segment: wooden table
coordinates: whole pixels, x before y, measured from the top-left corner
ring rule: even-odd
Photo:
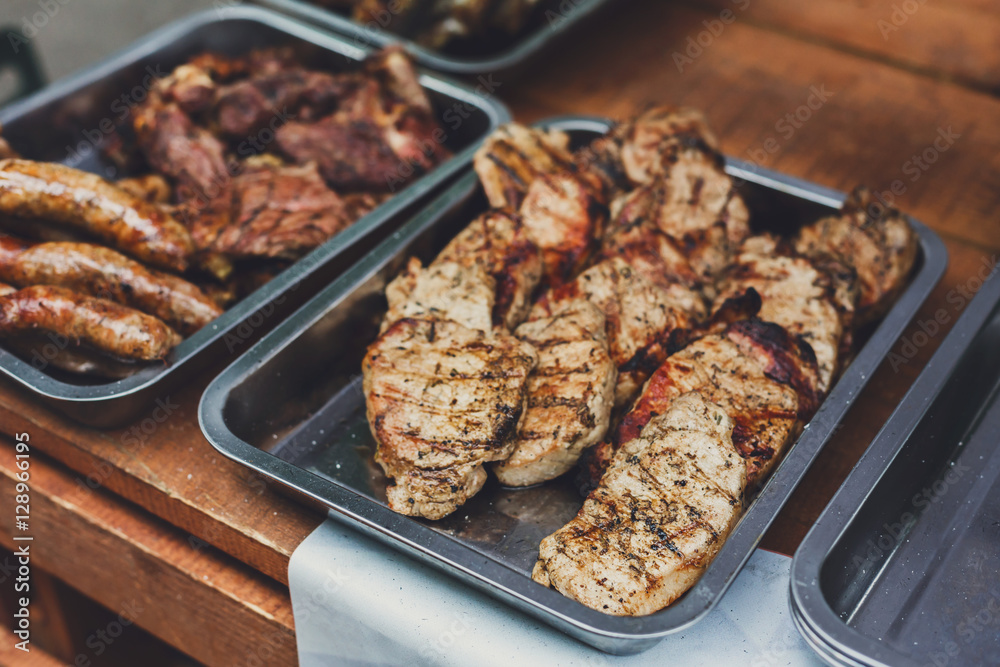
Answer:
[[[689,3],[635,0],[611,11],[518,81],[494,80],[496,90],[522,122],[569,112],[625,117],[649,105],[665,103],[698,107],[706,112],[727,153],[832,187],[847,189],[860,182],[887,191],[897,180],[897,204],[935,229],[946,241],[952,262],[946,276],[909,329],[944,307],[953,323],[980,275],[1000,254],[1000,81],[1000,16],[994,0],[965,0],[943,3],[837,0],[707,0]],[[218,455],[201,435],[196,420],[197,401],[211,374],[169,399],[177,406],[167,420],[142,439],[123,437],[125,431],[99,432],[68,422],[7,384],[0,385],[0,426],[5,433],[29,432],[33,448],[32,491],[35,565],[114,611],[137,601],[144,608],[136,624],[193,657],[210,664],[245,664],[266,647],[267,664],[294,663],[295,646],[286,570],[291,551],[321,522],[322,515],[288,501],[261,479]],[[912,357],[900,365],[883,364],[762,544],[790,555],[942,338],[942,331],[914,352],[898,343],[895,352]],[[13,498],[13,445],[8,437],[0,447],[0,497]],[[4,512],[0,537],[8,551],[14,548],[12,518]],[[52,632],[52,651],[63,661],[74,649]]]

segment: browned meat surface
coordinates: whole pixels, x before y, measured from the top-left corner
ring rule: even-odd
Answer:
[[[650,184],[642,186],[616,200],[613,205],[611,233],[620,228],[643,223],[650,224],[674,240],[695,271],[709,285],[729,263],[737,247],[749,233],[749,213],[740,196],[735,192],[732,180],[724,171],[719,156],[696,149],[686,149],[673,154],[673,160],[666,163],[663,171]]]
[[[624,443],[611,462],[607,472],[573,521],[542,540],[532,578],[594,609],[612,615],[647,615],[672,603],[694,583],[715,556],[739,518],[747,478],[746,465],[733,446],[733,422],[722,407],[697,391],[678,396],[662,413],[650,419],[637,436]]]
[[[151,204],[168,204],[172,200],[173,194],[172,188],[165,178],[158,174],[147,174],[147,175],[117,180],[114,184],[132,195]]]
[[[502,126],[490,135],[475,155],[474,166],[491,205],[495,208],[519,209],[531,184],[539,174],[550,174],[562,170],[574,170],[574,158],[568,150],[568,135],[558,131],[542,131],[514,123]]]
[[[262,257],[295,259],[324,242],[354,222],[343,199],[327,187],[313,163],[300,166],[276,166],[269,164],[246,165],[210,204],[207,209],[190,215],[192,236],[198,248],[236,258]]]
[[[389,307],[382,323],[382,332],[401,319],[410,318],[453,321],[471,329],[487,332],[492,328],[496,288],[494,281],[483,266],[477,263],[436,262],[424,269],[418,259],[411,258],[406,268],[385,290]]]
[[[492,210],[475,219],[440,252],[434,263],[450,262],[464,265],[479,264],[495,281],[495,295],[493,309],[493,323],[512,331],[526,316],[531,304],[531,297],[542,277],[542,262],[538,247],[530,239],[520,216],[503,211]]]
[[[721,307],[727,298],[736,297],[752,288],[760,295],[762,306],[757,316],[762,320],[778,324],[790,334],[808,343],[816,356],[820,376],[819,391],[826,393],[839,372],[840,352],[845,329],[842,315],[837,306],[836,284],[828,273],[817,268],[807,258],[782,254],[775,239],[768,236],[752,237],[743,245],[734,263],[725,273],[720,282],[715,307]]]
[[[544,295],[529,315],[530,320],[554,314],[566,302],[584,298],[598,306],[606,316],[610,354],[619,371],[615,399],[616,406],[622,407],[632,398],[649,376],[667,356],[667,348],[671,332],[692,327],[706,317],[705,305],[700,294],[679,283],[666,286],[652,282],[621,258],[615,257],[600,262],[580,274],[575,281]]]
[[[541,249],[547,285],[555,287],[573,279],[585,266],[604,228],[607,218],[607,211],[587,184],[573,172],[566,170],[539,174],[528,187],[520,212],[528,237]]]
[[[747,463],[748,486],[753,489],[763,480],[819,404],[820,397],[818,373],[812,350],[791,337],[779,326],[757,320],[742,320],[729,325],[723,333],[705,336],[672,355],[652,375],[630,411],[616,428],[612,436],[595,451],[590,474],[599,478],[603,469],[622,445],[637,436],[654,415],[663,414],[677,397],[687,392],[699,391],[705,399],[719,405],[734,422],[733,442]]]
[[[223,143],[207,130],[195,124],[177,103],[164,103],[153,90],[146,104],[136,108],[133,124],[138,144],[150,165],[158,172],[172,180],[176,185],[178,200],[197,202],[199,208],[206,206],[209,201],[225,188],[231,178]]]
[[[614,400],[616,368],[608,352],[604,314],[591,302],[580,300],[569,304],[555,315],[525,323],[516,329],[515,335],[536,349],[539,357],[538,365],[529,377],[527,391],[527,409],[510,457],[493,468],[499,480],[508,486],[527,486],[555,478],[570,470],[585,449],[603,439],[608,428]]]
[[[77,374],[114,380],[128,377],[142,367],[142,363],[114,358],[92,349],[83,346],[61,348],[54,346],[51,338],[54,334],[45,335],[34,333],[4,339],[3,344],[5,348],[11,351],[42,372],[52,368]],[[0,297],[4,293],[0,289]]]
[[[857,188],[848,198],[839,215],[830,216],[803,228],[795,241],[795,247],[799,252],[820,262],[831,259],[839,264],[852,268],[856,272],[859,291],[855,327],[882,317],[905,287],[917,257],[919,239],[902,213],[895,209],[882,206],[867,189]]]
[[[181,341],[180,337],[159,319],[107,300],[86,296],[61,287],[47,286],[31,286],[0,297],[0,337],[21,336],[28,333],[49,332],[66,337],[73,345],[85,344],[100,351],[120,358],[147,361],[162,359]]]
[[[150,265],[181,272],[187,268],[194,247],[188,231],[169,215],[95,175],[58,164],[13,159],[0,161],[0,214],[53,221],[79,229]]]
[[[480,490],[486,478],[484,463],[506,459],[512,451],[517,427],[523,413],[528,376],[538,360],[532,347],[507,334],[483,332],[449,321],[401,319],[387,329],[369,349],[362,366],[368,419],[378,446],[376,460],[393,481],[386,491],[390,508],[402,514],[438,519],[448,515]]]
[[[191,334],[221,314],[222,310],[196,286],[178,277],[148,269],[139,263],[103,246],[80,243],[42,243],[29,248],[18,248],[8,239],[0,238],[0,279],[22,287],[37,285],[54,285],[68,288],[79,293],[107,299],[153,315],[185,334]]]

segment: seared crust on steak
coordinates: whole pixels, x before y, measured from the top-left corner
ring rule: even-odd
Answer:
[[[382,332],[403,318],[415,318],[453,321],[470,328],[486,332],[491,331],[493,318],[495,286],[493,278],[478,264],[464,265],[453,262],[435,263],[424,269],[418,258],[411,258],[404,272],[386,287],[386,292],[389,308],[382,322]]]

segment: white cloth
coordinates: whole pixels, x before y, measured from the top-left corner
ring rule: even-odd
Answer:
[[[328,667],[332,665],[416,665],[525,667],[530,665],[561,666],[713,665],[790,666],[822,664],[796,632],[791,619],[788,604],[790,558],[758,549],[715,610],[688,630],[666,637],[662,642],[642,654],[618,657],[604,654],[468,586],[332,520],[325,521],[295,550],[290,561],[289,576],[300,667]]]

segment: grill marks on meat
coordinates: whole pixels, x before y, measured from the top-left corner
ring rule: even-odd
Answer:
[[[158,317],[185,334],[191,334],[221,314],[222,310],[196,286],[178,277],[148,269],[141,264],[103,246],[81,243],[42,243],[29,248],[22,247],[6,238],[0,238],[0,278],[23,287],[35,285],[54,285],[68,288],[76,292],[114,301]]]
[[[815,353],[820,375],[819,390],[826,393],[839,371],[840,352],[845,331],[844,322],[836,304],[836,287],[830,276],[804,257],[783,255],[778,251],[776,239],[765,237],[752,237],[743,247],[734,264],[728,269],[720,282],[716,308],[721,307],[726,298],[739,296],[752,287],[761,297],[762,306],[757,316],[763,320],[778,324],[790,334],[807,342]]]
[[[559,131],[546,131],[528,128],[518,124],[509,124],[500,127],[486,139],[483,145],[475,154],[474,165],[491,206],[497,208],[519,209],[527,194],[529,187],[540,174],[547,174],[574,169],[574,158],[568,150],[569,136]]]
[[[673,330],[689,328],[706,317],[705,305],[699,294],[680,284],[664,286],[651,281],[620,257],[602,261],[583,272],[575,281],[544,295],[531,312],[528,319],[536,319],[556,313],[566,302],[584,298],[597,305],[606,316],[610,354],[619,371],[615,394],[615,406],[624,406],[666,357],[669,338]]]
[[[556,288],[570,280],[583,269],[603,231],[607,218],[607,211],[591,188],[574,173],[564,170],[553,173],[539,173],[528,187],[520,211],[528,237],[541,249],[547,284]]]
[[[35,220],[55,221],[94,236],[128,254],[153,266],[181,272],[187,269],[193,250],[192,238],[183,226],[160,209],[109,183],[99,176],[54,163],[43,163],[17,159],[0,161],[0,214]]]
[[[149,361],[161,359],[182,340],[177,334],[159,319],[107,300],[82,295],[62,287],[48,286],[31,286],[0,297],[0,336],[8,337],[40,332],[49,332],[64,336],[76,345],[85,344],[107,354],[120,358]]]
[[[672,171],[671,164],[678,159],[678,154],[694,149],[707,155],[718,155],[718,143],[701,112],[690,108],[672,109],[668,107],[653,108],[634,120],[618,126],[611,134],[621,146],[620,155],[622,169],[633,186],[647,185]]]
[[[734,422],[733,442],[747,463],[748,485],[753,489],[763,480],[818,405],[818,378],[814,359],[809,348],[800,345],[776,325],[753,320],[743,320],[728,326],[724,332],[703,337],[670,356],[650,378],[630,411],[622,420],[611,437],[596,449],[590,473],[597,476],[622,445],[638,435],[653,416],[664,413],[678,396],[691,391],[699,391],[705,399],[719,405]]]
[[[470,266],[474,264],[481,266],[493,279],[495,284],[495,298],[493,308],[493,324],[511,331],[524,319],[530,307],[532,294],[542,278],[542,260],[538,248],[529,237],[520,216],[503,211],[492,210],[475,219],[440,252],[434,263],[450,262]]]
[[[651,225],[674,240],[700,278],[708,285],[725,269],[737,247],[749,234],[749,213],[740,196],[736,193],[731,178],[724,172],[719,156],[694,149],[688,149],[672,155],[663,166],[664,170],[652,183],[639,187],[613,203],[613,229],[643,223]]]
[[[295,259],[321,244],[350,225],[355,218],[351,217],[343,199],[327,187],[313,163],[297,166],[282,166],[260,163],[247,166],[229,182],[224,193],[215,199],[206,210],[190,215],[192,235],[199,249],[237,258],[261,257]]]
[[[871,192],[864,188],[857,188],[848,198],[839,214],[825,218],[803,228],[795,240],[796,250],[818,262],[831,260],[856,272],[859,291],[855,326],[861,326],[884,315],[903,289],[916,261],[919,240],[903,214],[893,208],[887,208],[875,200]]]
[[[514,334],[535,348],[539,357],[538,365],[529,378],[527,388],[527,409],[510,457],[493,468],[499,480],[508,486],[526,486],[553,479],[570,470],[585,449],[603,438],[608,428],[616,381],[616,368],[609,354],[603,313],[587,300],[571,302],[555,315],[523,323]]]
[[[363,383],[369,422],[378,447],[375,459],[394,482],[387,490],[389,508],[403,514],[437,520],[449,514],[480,490],[487,476],[483,466],[488,462],[506,459],[512,450],[518,425],[523,413],[528,376],[538,360],[534,348],[507,334],[475,330],[454,322],[406,318],[396,322],[370,347],[363,363]]]
[[[410,258],[406,270],[385,288],[389,307],[382,324],[383,333],[394,323],[405,318],[419,318],[431,320],[446,320],[458,323],[471,329],[488,332],[492,329],[495,292],[495,281],[479,263],[465,265],[454,262],[436,262],[424,269],[418,259]]]
[[[589,495],[578,515],[564,527],[542,540],[532,579],[596,610],[613,615],[645,615],[661,609],[683,594],[706,568],[738,521],[747,478],[746,465],[733,446],[733,424],[723,408],[697,392],[676,397],[663,413],[650,419],[639,435],[622,444],[599,486]]]

